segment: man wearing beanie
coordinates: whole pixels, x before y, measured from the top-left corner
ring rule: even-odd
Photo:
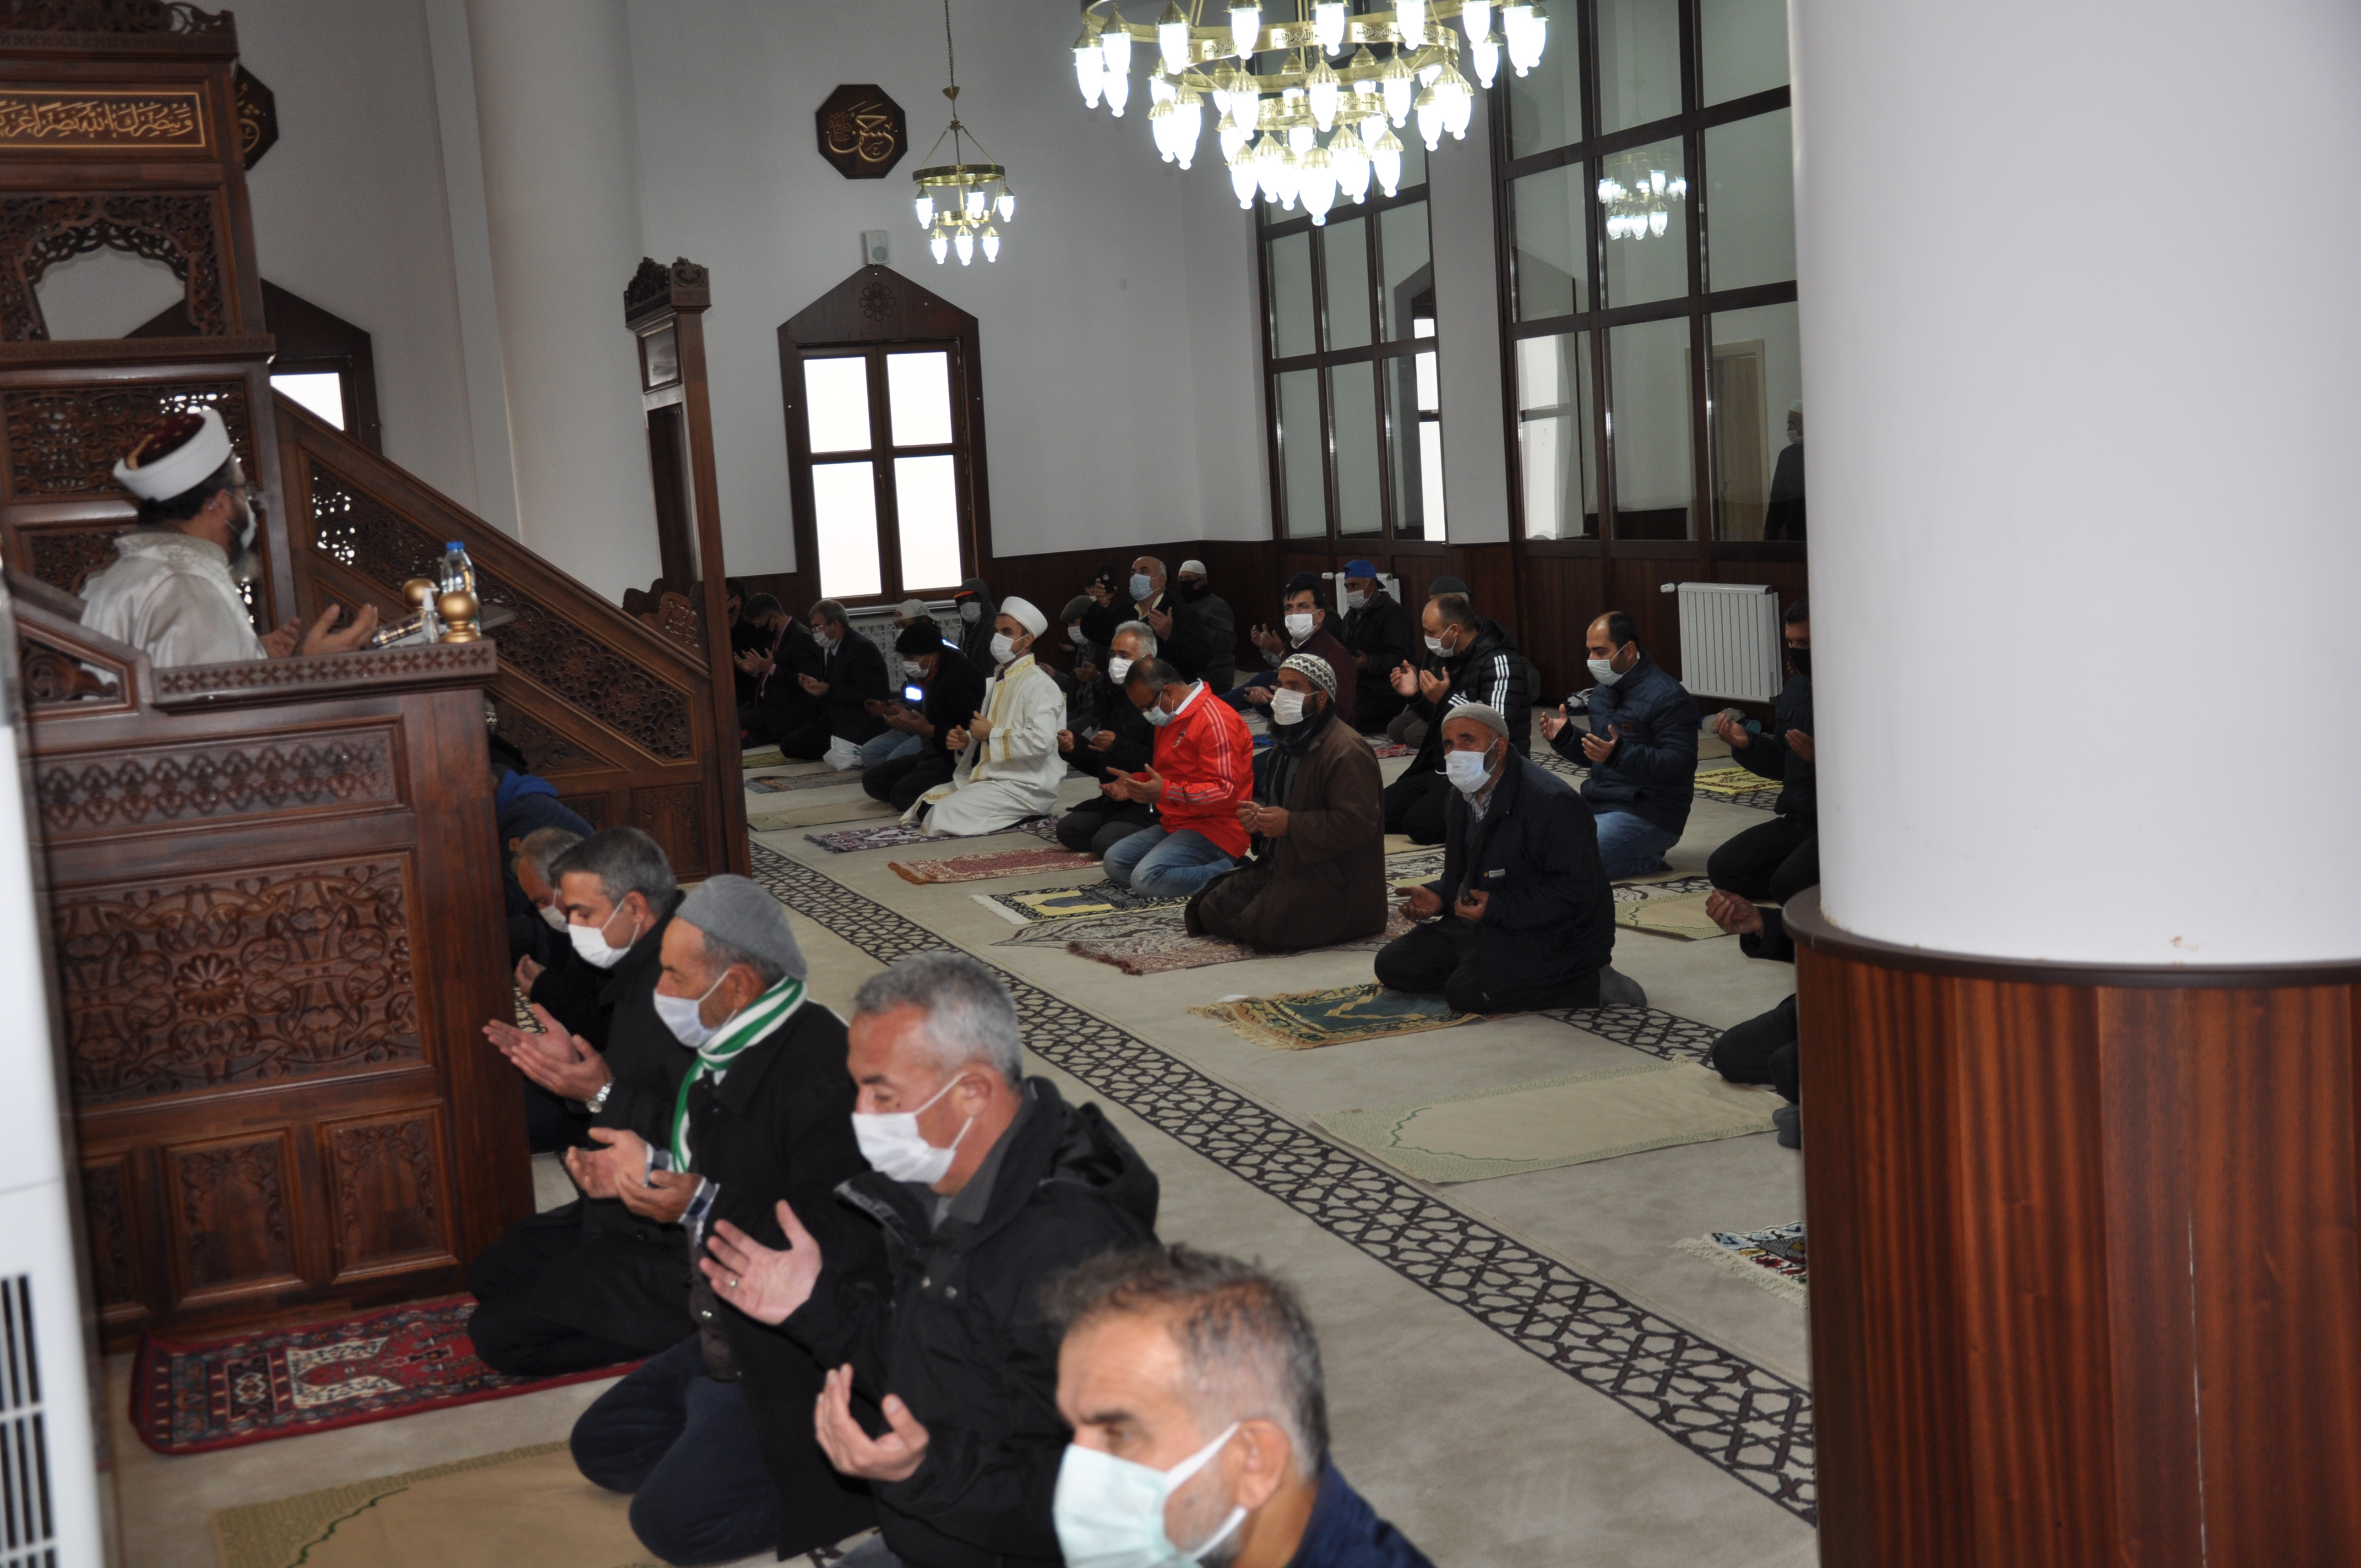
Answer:
[[[958,761],[951,781],[927,790],[907,809],[900,820],[933,834],[965,836],[987,834],[1054,811],[1066,764],[1058,749],[1058,736],[1065,722],[1065,695],[1033,656],[1034,641],[1048,629],[1047,620],[1030,601],[1013,596],[1000,603],[990,649],[997,672],[986,684],[983,702],[972,716],[950,732],[947,744]]]
[[[238,586],[259,578],[256,521],[244,495],[248,488],[220,414],[209,404],[193,411],[165,414],[114,467],[114,476],[138,501],[138,523],[114,541],[118,560],[84,581],[82,623],[94,631],[141,649],[158,668],[350,651],[374,632],[378,619],[374,607],[364,607],[342,630],[334,630],[342,609],[331,603],[308,630],[291,618],[267,636],[258,636]]]
[[[1301,652],[1285,657],[1277,672],[1270,712],[1275,745],[1253,799],[1237,806],[1238,820],[1251,837],[1252,860],[1200,889],[1184,909],[1191,933],[1225,937],[1268,949],[1301,950],[1373,936],[1384,930],[1388,917],[1379,771],[1371,749],[1344,720],[1335,705],[1339,684],[1334,668],[1317,655]]]
[[[804,1350],[723,1301],[693,1265],[721,1219],[771,1245],[785,1245],[777,1210],[790,1204],[819,1242],[831,1266],[882,1284],[879,1233],[832,1199],[835,1186],[866,1170],[852,1129],[855,1087],[846,1072],[846,1027],[804,992],[807,967],[778,900],[747,878],[720,874],[688,893],[664,935],[657,1008],[693,1062],[667,1127],[651,1141],[630,1132],[601,1132],[604,1149],[585,1165],[594,1184],[640,1214],[677,1226],[679,1250],[664,1266],[690,1280],[681,1339],[606,1392],[576,1423],[570,1446],[583,1475],[608,1489],[633,1494],[630,1520],[643,1547],[665,1563],[706,1563],[774,1552],[790,1557],[857,1533],[873,1519],[865,1489],[839,1476],[817,1443],[811,1414],[824,1375]]]

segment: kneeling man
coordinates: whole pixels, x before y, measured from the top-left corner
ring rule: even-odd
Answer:
[[[951,782],[927,790],[906,811],[901,820],[932,834],[957,836],[984,835],[1054,811],[1066,764],[1056,741],[1064,723],[1065,696],[1034,657],[1035,640],[1047,629],[1046,618],[1027,600],[1012,596],[1001,605],[990,647],[996,672],[986,683],[981,707],[970,719],[948,732],[947,747],[958,760]]]
[[[1375,754],[1335,708],[1339,674],[1319,655],[1298,652],[1281,661],[1269,702],[1275,745],[1254,799],[1237,806],[1238,820],[1252,838],[1252,860],[1199,890],[1184,910],[1188,930],[1287,951],[1318,948],[1374,935],[1386,926],[1388,892],[1384,871],[1382,786]]]
[[[1445,812],[1445,864],[1442,878],[1412,891],[1402,907],[1421,926],[1378,950],[1375,976],[1386,989],[1444,997],[1455,1011],[1486,1014],[1598,1006],[1614,941],[1612,893],[1601,863],[1592,811],[1564,781],[1513,751],[1508,718],[1489,706],[1469,702],[1449,709],[1441,721],[1445,773],[1454,789]],[[1630,1002],[1637,989],[1620,976],[1609,1002]]]

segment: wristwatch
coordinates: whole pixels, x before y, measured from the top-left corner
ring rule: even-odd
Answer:
[[[587,1110],[594,1115],[601,1111],[609,1097],[617,1080],[611,1076],[593,1095],[584,1102]]]

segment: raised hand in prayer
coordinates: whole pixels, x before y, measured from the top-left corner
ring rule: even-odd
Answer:
[[[1117,738],[1114,731],[1103,729],[1093,735],[1090,740],[1092,749],[1102,751],[1108,750]]]
[[[1253,643],[1276,658],[1284,652],[1280,638],[1266,625],[1258,623],[1250,630],[1250,638]]]
[[[1570,722],[1565,705],[1561,703],[1554,712],[1542,715],[1538,722],[1544,739],[1554,740]]]
[[[808,1300],[824,1264],[820,1248],[784,1199],[775,1207],[787,1245],[784,1251],[767,1248],[728,1220],[717,1220],[706,1244],[706,1254],[697,1266],[721,1299],[756,1321],[775,1327]]]
[[[1416,674],[1418,694],[1430,703],[1439,702],[1451,687],[1450,676],[1433,671],[1422,670]]]
[[[520,957],[514,972],[517,988],[529,994],[533,985],[545,970],[545,967],[529,955]]]
[[[1481,922],[1488,904],[1489,894],[1471,889],[1463,893],[1454,909],[1455,915],[1472,923]]]
[[[300,620],[291,618],[271,631],[262,635],[260,640],[269,657],[278,658],[292,656],[300,640],[302,630]]]
[[[1389,681],[1392,688],[1396,694],[1407,698],[1417,695],[1419,690],[1417,673],[1406,659],[1390,673]]]
[[[1610,724],[1604,737],[1595,734],[1587,734],[1583,737],[1581,744],[1585,758],[1593,762],[1604,762],[1612,754],[1620,741],[1619,728]]]
[[[766,674],[773,667],[774,660],[768,655],[754,650],[741,651],[734,655],[734,663],[740,671],[752,675],[761,675]]]
[[[1056,736],[1056,746],[1060,752],[1071,752],[1076,749],[1075,737],[1071,729],[1060,729]]]
[[[1797,729],[1786,730],[1783,738],[1789,750],[1804,762],[1812,762],[1816,761],[1815,742],[1812,735]]]
[[[1119,773],[1102,786],[1104,791],[1118,797],[1142,803],[1153,804],[1160,799],[1166,785],[1166,780],[1151,765],[1137,775]]]
[[[1244,700],[1252,705],[1268,707],[1271,701],[1272,687],[1257,685],[1245,687],[1242,695]]]
[[[829,689],[829,683],[807,674],[798,676],[799,683],[807,693],[815,696],[825,696]]]
[[[1409,890],[1400,907],[1407,917],[1415,921],[1422,921],[1433,918],[1442,913],[1444,906],[1441,895],[1431,888],[1420,885]]]
[[[331,603],[302,637],[296,652],[308,655],[349,652],[357,647],[375,631],[379,622],[378,611],[374,606],[363,606],[343,630],[331,630],[342,613],[341,606]]]
[[[1169,610],[1159,609],[1151,609],[1144,611],[1144,618],[1159,640],[1170,636],[1172,625],[1172,617]]]
[[[984,713],[980,710],[973,714],[966,728],[966,731],[972,740],[980,741],[986,740],[992,731],[993,725]]]
[[[1249,833],[1270,839],[1284,838],[1288,830],[1290,814],[1285,808],[1261,805],[1249,800],[1241,804],[1238,808],[1239,820]]]
[[[1751,743],[1752,735],[1732,713],[1726,711],[1716,717],[1715,730],[1716,735],[1734,750],[1743,749]]]
[[[577,1187],[586,1196],[595,1199],[615,1199],[618,1195],[618,1183],[614,1170],[605,1150],[569,1148],[563,1154],[565,1167]]]
[[[961,727],[953,727],[946,737],[946,743],[949,750],[955,754],[965,751],[971,740],[969,730]]]
[[[1729,890],[1716,890],[1710,894],[1705,906],[1707,914],[1726,935],[1760,935],[1763,928],[1762,911],[1750,900]]]
[[[890,1428],[882,1437],[872,1439],[851,1415],[850,1402],[854,1370],[848,1365],[829,1372],[816,1408],[816,1436],[833,1466],[841,1474],[875,1482],[895,1482],[907,1479],[922,1464],[930,1435],[898,1397],[888,1393],[879,1406]]]
[[[542,1026],[542,1032],[528,1032],[502,1020],[487,1021],[483,1030],[496,1048],[532,1080],[563,1098],[586,1102],[614,1076],[600,1055],[588,1041],[565,1030],[544,1006],[534,1003],[530,1011]]]

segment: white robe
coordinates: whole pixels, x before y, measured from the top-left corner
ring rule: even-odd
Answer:
[[[219,545],[173,531],[136,529],[116,538],[117,562],[84,580],[82,624],[93,630],[144,650],[157,668],[263,658],[266,652],[228,570],[228,557]]]
[[[929,834],[974,837],[1053,812],[1067,765],[1055,740],[1065,721],[1065,695],[1028,652],[987,682],[982,707],[991,729],[983,740],[972,739],[957,767],[953,780],[921,795],[901,820],[906,825],[921,824]]]

